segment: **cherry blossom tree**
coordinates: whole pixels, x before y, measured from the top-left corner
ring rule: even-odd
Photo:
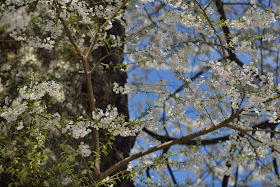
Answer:
[[[4,184],[42,186],[40,185],[113,186],[132,186],[141,183],[153,186],[189,186],[200,186],[206,184],[239,186],[252,184],[256,182],[271,185],[280,185],[278,168],[280,151],[279,144],[279,89],[278,78],[279,44],[279,19],[280,9],[278,1],[248,1],[244,2],[215,0],[209,1],[111,1],[47,0],[27,1],[9,0],[1,4],[0,24],[1,28],[1,69],[0,90],[1,94],[0,123],[0,178]],[[130,96],[130,113],[134,115],[129,119],[126,94]],[[130,73],[131,81],[125,85],[126,72]],[[185,172],[184,177],[176,177],[174,171],[181,173]],[[137,137],[133,150],[128,154],[134,143]],[[121,63],[125,54],[125,63]]]

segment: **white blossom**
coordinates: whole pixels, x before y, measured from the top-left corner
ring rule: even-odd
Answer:
[[[91,151],[89,145],[85,144],[83,143],[85,142],[81,142],[80,146],[79,144],[79,149],[81,152],[81,156],[84,157],[88,157],[91,153]]]

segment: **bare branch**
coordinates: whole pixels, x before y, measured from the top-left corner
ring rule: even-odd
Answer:
[[[109,56],[114,55],[114,53],[107,53],[106,55],[101,58],[97,64],[95,64],[95,66],[87,73],[90,74],[98,67],[99,64],[100,66],[101,62]]]
[[[15,42],[22,42],[18,40],[0,40],[0,43],[4,43]]]
[[[210,145],[222,142],[229,140],[229,134],[228,136],[218,137],[220,138],[206,139],[199,139],[191,140],[184,142],[181,143],[181,145],[188,145],[186,146],[193,145],[198,145],[198,141],[199,143],[199,145]],[[145,128],[142,130],[157,140],[161,142],[165,142],[177,139],[178,138],[166,137],[168,136],[159,135],[151,131],[150,131],[146,128]]]

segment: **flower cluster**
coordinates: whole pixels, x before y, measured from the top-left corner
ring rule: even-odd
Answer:
[[[86,157],[90,156],[91,152],[89,145],[85,144],[83,143],[85,142],[81,142],[81,144],[79,146],[79,150],[81,151],[81,155],[82,157]]]
[[[136,124],[136,125],[131,126],[131,124],[125,121],[125,116],[121,116],[119,115],[116,107],[112,107],[111,105],[108,105],[105,112],[105,114],[103,110],[99,109],[97,111],[93,111],[92,114],[92,119],[96,121],[93,123],[93,127],[98,129],[100,128],[105,129],[112,133],[113,137],[119,135],[124,137],[129,136],[135,136],[142,128]]]
[[[27,102],[22,102],[24,103],[21,103],[13,107],[7,108],[2,109],[0,116],[4,118],[9,123],[17,120],[18,116],[22,114],[28,107],[27,106]]]
[[[61,86],[53,81],[48,81],[50,82],[45,82],[41,83],[33,82],[32,81],[28,88],[26,85],[19,89],[19,93],[22,98],[28,100],[37,100],[42,98],[47,93],[52,97],[56,98],[57,100],[62,102],[63,101],[65,97],[63,93],[63,92],[59,91],[61,90]]]
[[[90,126],[91,128],[92,126],[92,122],[85,120],[84,121],[81,117],[81,121],[76,121],[78,122],[74,123],[71,121],[67,124],[66,128],[64,128],[64,134],[68,129],[71,133],[73,138],[77,139],[85,137],[85,136],[91,132]]]

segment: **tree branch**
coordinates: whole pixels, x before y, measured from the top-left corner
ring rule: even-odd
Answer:
[[[178,139],[172,140],[155,147],[151,148],[135,154],[126,158],[115,164],[105,171],[101,173],[99,180],[101,180],[108,176],[123,166],[129,163],[129,162],[141,157],[159,150],[167,148],[173,145],[179,144],[203,135],[207,134],[223,127],[226,127],[226,125],[233,121],[236,118],[242,113],[243,109],[242,109],[231,115],[229,118],[222,122],[218,124],[191,134]]]
[[[60,10],[58,7],[57,2],[58,1],[54,0],[54,5],[56,10],[56,14],[58,18],[61,22],[66,33],[70,41],[75,49],[75,50],[78,54],[78,55],[81,59],[85,59],[84,58],[83,54],[80,48],[76,42],[71,32],[63,18],[60,15],[61,11]]]
[[[229,140],[229,134],[228,136],[218,137],[220,138],[206,139],[200,139],[190,140],[185,142],[179,143],[182,145],[187,145],[185,146],[193,145],[197,145],[199,141],[199,145],[210,145],[222,142]],[[144,128],[143,131],[157,140],[161,142],[165,142],[170,141],[177,139],[178,138],[166,137],[168,136],[159,135],[151,131],[146,128]]]
[[[171,177],[174,184],[174,186],[178,186],[177,182],[176,181],[176,180],[171,167],[170,166],[169,161],[168,163],[168,158],[167,156],[166,161],[167,168],[169,172]],[[167,153],[169,148],[166,149],[165,148],[161,155],[162,158],[163,156],[163,155]]]
[[[114,55],[114,53],[107,53],[106,55],[101,58],[97,64],[95,64],[95,66],[87,73],[91,74],[98,66],[99,64],[100,66],[101,62],[109,56]]]
[[[239,167],[237,165],[236,169],[235,178],[235,182],[234,187],[237,187],[238,175],[238,171]]]
[[[225,126],[232,129],[236,130],[243,134],[248,136],[255,141],[260,143],[264,143],[263,142],[249,134],[246,130],[247,129],[243,129],[233,125],[227,124]],[[272,146],[269,146],[271,149],[279,154],[280,154],[280,151],[279,151]]]
[[[86,83],[88,91],[89,102],[90,108],[90,114],[96,110],[95,104],[96,100],[95,100],[93,92],[93,88],[91,79],[91,75],[89,72],[89,67],[88,60],[83,54],[81,50],[77,44],[72,34],[64,20],[60,15],[60,11],[57,4],[56,0],[54,0],[55,9],[56,9],[57,16],[61,22],[68,37],[70,41],[74,47],[78,55],[82,61],[85,74],[86,78]],[[94,159],[95,168],[94,171],[94,177],[97,179],[100,173],[100,164],[99,160],[100,160],[99,140],[99,134],[97,129],[95,128],[93,128],[93,149],[95,154]]]
[[[244,64],[244,63],[240,61],[237,57],[234,52],[234,49],[230,47],[231,38],[231,36],[229,28],[225,25],[223,25],[222,29],[224,33],[227,44],[229,47],[227,50],[229,54],[230,55],[226,58],[228,58],[233,61],[236,62],[241,68]],[[220,0],[216,0],[215,3],[218,11],[220,15],[221,15],[220,20],[226,21],[227,20],[225,12],[223,6],[224,3]]]

